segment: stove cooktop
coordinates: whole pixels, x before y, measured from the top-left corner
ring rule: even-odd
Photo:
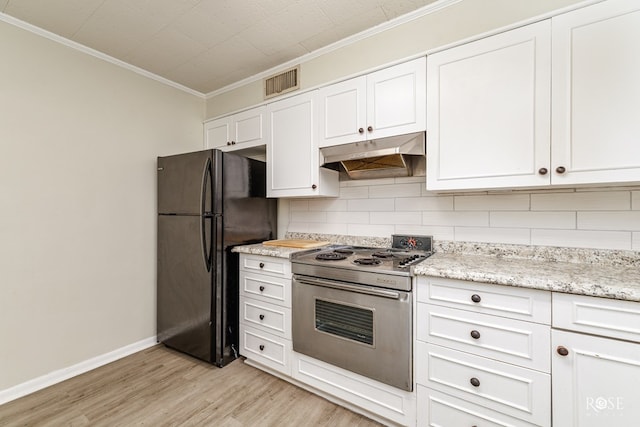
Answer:
[[[411,271],[410,267],[428,258],[432,253],[432,242],[430,236],[411,237],[407,236],[393,236],[394,248],[376,248],[353,246],[337,245],[321,248],[315,250],[296,253],[292,256],[292,262],[296,263],[353,270],[368,271],[374,273],[404,275],[410,275]]]

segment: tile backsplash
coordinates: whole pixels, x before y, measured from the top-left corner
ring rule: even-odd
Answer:
[[[287,226],[287,232],[293,232],[388,237],[392,234],[418,234],[433,235],[435,240],[445,240],[607,249],[640,250],[640,187],[523,190],[436,194],[426,191],[424,177],[352,181],[342,181],[339,198],[319,199],[292,199],[281,202],[281,224]]]

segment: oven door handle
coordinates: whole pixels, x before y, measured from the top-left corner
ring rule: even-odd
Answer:
[[[399,292],[381,289],[365,286],[353,285],[341,282],[336,282],[323,279],[310,278],[306,277],[294,276],[294,281],[303,284],[324,287],[370,295],[393,299],[400,299],[401,295]]]

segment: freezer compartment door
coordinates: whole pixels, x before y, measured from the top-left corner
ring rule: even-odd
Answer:
[[[159,215],[158,220],[158,267],[157,290],[157,339],[168,346],[212,363],[213,328],[211,323],[212,317],[212,274],[215,268],[208,271],[204,247],[211,245],[213,219],[196,216],[169,216]]]
[[[158,157],[157,163],[158,169],[157,175],[158,181],[158,214],[182,214],[201,215],[212,210],[212,206],[213,162],[213,150],[202,151],[164,157]]]

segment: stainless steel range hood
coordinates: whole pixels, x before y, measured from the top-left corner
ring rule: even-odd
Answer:
[[[351,179],[365,179],[424,175],[425,169],[425,131],[416,133],[334,146],[320,149],[323,160],[323,166],[339,170],[345,173]]]

